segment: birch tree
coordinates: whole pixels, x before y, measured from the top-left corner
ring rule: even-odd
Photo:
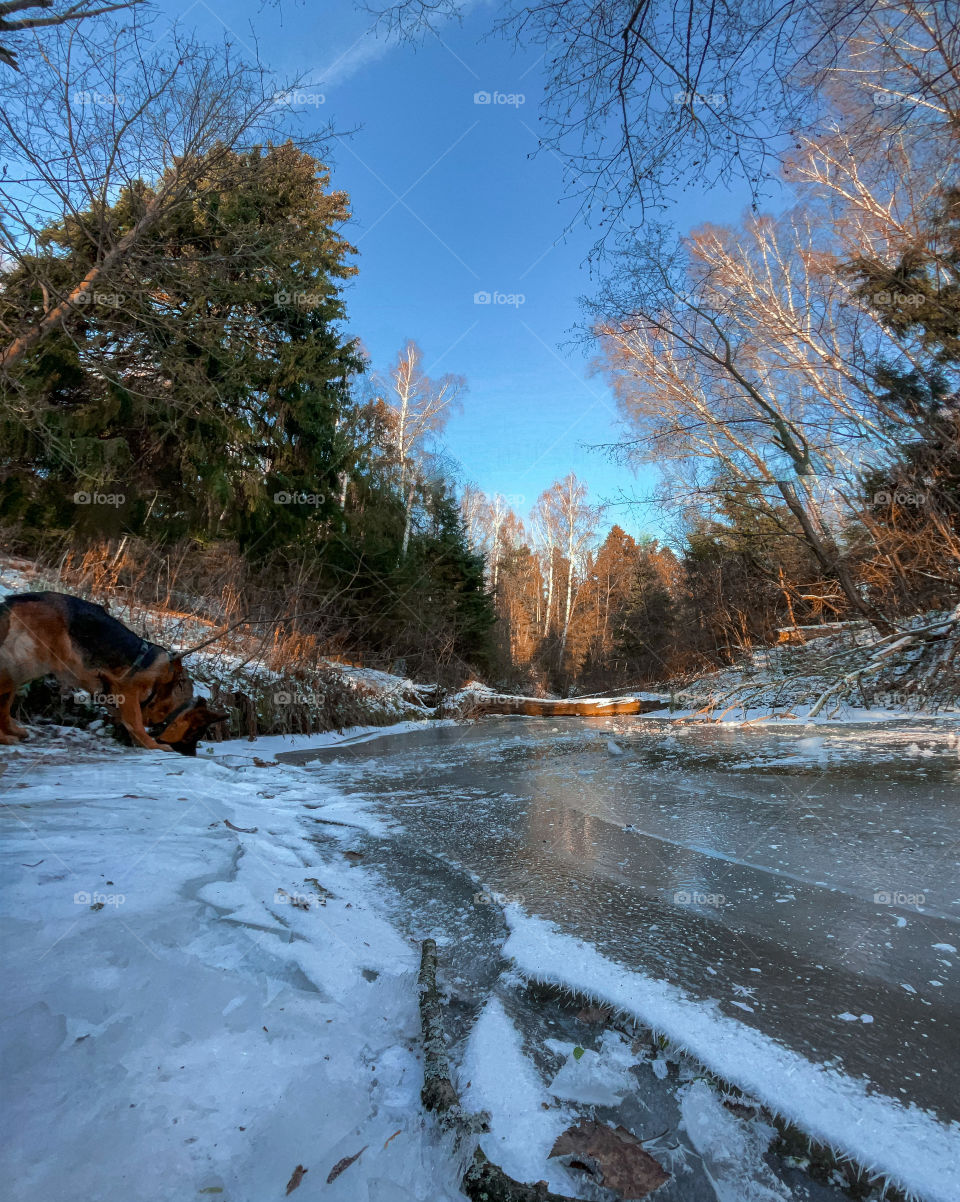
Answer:
[[[571,472],[562,480],[556,482],[539,497],[537,505],[538,517],[563,557],[566,579],[561,585],[563,590],[562,619],[560,626],[559,658],[562,662],[566,649],[586,553],[596,533],[599,509],[587,502],[588,488]]]
[[[548,501],[548,492],[543,492],[531,513],[531,524],[534,540],[541,562],[545,585],[542,612],[541,638],[546,639],[550,634],[553,611],[556,571],[556,560],[558,533],[554,525],[554,515]]]
[[[636,435],[630,451],[644,460],[677,465],[682,473],[699,460],[728,478],[779,491],[825,571],[839,578],[853,609],[877,621],[859,594],[817,501],[817,447],[810,437],[810,413],[802,387],[765,354],[763,342],[751,337],[748,325],[736,321],[736,300],[713,288],[710,278],[686,292],[664,273],[664,289],[657,302],[636,296],[632,312],[598,326],[607,368],[626,420]]]
[[[422,480],[424,466],[429,455],[431,440],[441,433],[453,411],[460,406],[466,387],[463,377],[447,374],[434,380],[425,373],[423,352],[415,342],[409,341],[401,351],[386,377],[378,381],[385,399],[394,411],[394,439],[399,462],[398,483],[405,510],[405,525],[401,556],[405,557],[408,549],[417,489]]]

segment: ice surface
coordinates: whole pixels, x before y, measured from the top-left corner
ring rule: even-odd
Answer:
[[[577,990],[633,1015],[685,1049],[722,1078],[758,1098],[808,1132],[890,1178],[902,1188],[937,1202],[956,1202],[960,1180],[960,1124],[940,1122],[927,1113],[884,1096],[870,1093],[863,1082],[804,1059],[761,1033],[722,1014],[716,1005],[693,1000],[672,984],[628,971],[604,958],[594,948],[511,906],[507,912],[512,932],[504,950],[528,977]]]
[[[550,1085],[550,1093],[558,1098],[577,1101],[589,1105],[616,1106],[626,1093],[636,1088],[636,1079],[629,1071],[630,1066],[638,1062],[638,1058],[632,1055],[625,1039],[618,1032],[605,1032],[600,1051],[586,1050],[577,1058],[571,1045],[568,1057]]]
[[[772,1129],[746,1123],[724,1108],[716,1093],[705,1082],[699,1081],[686,1086],[682,1093],[682,1122],[700,1156],[703,1166],[716,1192],[717,1202],[790,1202],[791,1192],[764,1163],[763,1154],[773,1133]]]
[[[828,1066],[771,1033],[776,1019],[791,1033],[825,1032],[846,1057],[904,1044],[889,997],[895,994],[917,1038],[934,1047],[950,1003],[931,1001],[951,984],[950,897],[929,892],[945,916],[872,904],[877,887],[920,886],[942,829],[898,782],[838,797],[818,775],[798,785],[773,764],[846,771],[879,746],[872,768],[879,779],[918,736],[913,728],[900,739],[840,731],[822,744],[759,734],[752,766],[740,731],[702,737],[682,726],[651,740],[660,764],[644,763],[627,722],[579,728],[506,720],[487,726],[354,731],[347,739],[310,736],[293,747],[320,746],[326,760],[303,769],[289,763],[290,741],[235,742],[198,761],[94,746],[51,748],[45,763],[21,751],[0,758],[6,818],[0,896],[9,981],[0,1030],[10,1103],[5,1174],[14,1202],[110,1197],[157,1202],[200,1195],[252,1202],[280,1198],[297,1163],[309,1169],[294,1198],[395,1202],[458,1197],[458,1164],[420,1112],[415,947],[387,912],[387,868],[400,880],[411,926],[439,937],[451,974],[470,975],[474,955],[484,956],[485,989],[500,974],[504,906],[513,928],[505,949],[524,973],[594,995],[654,1026],[727,1079],[932,1202],[957,1199],[958,1128],[869,1087],[835,1055]],[[549,1041],[554,1060],[538,1062],[513,1000],[492,996],[453,1055],[467,1103],[492,1114],[487,1152],[516,1176],[572,1191],[546,1156],[557,1135],[585,1107],[630,1103],[633,1054],[621,1035],[607,1031],[577,1060],[569,1038]],[[710,1098],[686,1091],[683,1121],[721,1197],[780,1198],[778,1181],[763,1174],[758,1136]],[[808,938],[804,975],[785,992],[780,962],[762,954],[770,946],[788,951]],[[650,955],[654,971],[625,968],[597,949],[604,939],[622,954]],[[904,1093],[933,1084],[936,1058],[902,1075]],[[676,1091],[677,1078],[661,1055],[645,1078],[654,1088]],[[464,940],[454,920],[470,909],[490,946]],[[723,875],[726,903],[683,902],[683,893],[708,892]],[[879,812],[883,791],[906,797],[893,824]],[[943,771],[940,752],[912,759],[915,772]],[[737,1179],[723,1140],[754,1165]],[[330,1168],[363,1149],[363,1154],[328,1187]],[[567,929],[524,915],[559,911]],[[606,755],[607,730],[630,755]],[[360,869],[342,854],[359,846],[365,854]],[[699,754],[711,762],[699,776],[688,769]],[[651,904],[634,887],[639,880],[656,893]],[[749,776],[766,757],[767,779]],[[281,767],[255,766],[277,753]]]

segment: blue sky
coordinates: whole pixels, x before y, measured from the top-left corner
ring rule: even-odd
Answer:
[[[444,440],[465,479],[487,491],[526,499],[515,506],[524,516],[541,491],[571,470],[588,483],[594,501],[615,501],[622,493],[643,495],[652,478],[613,464],[594,447],[617,438],[615,405],[604,382],[588,370],[593,349],[578,337],[579,298],[595,288],[585,261],[596,235],[576,220],[576,205],[563,199],[562,164],[549,150],[538,153],[538,102],[545,86],[540,53],[489,34],[497,12],[491,4],[475,5],[462,24],[450,22],[419,46],[386,41],[370,32],[371,18],[346,0],[323,5],[239,0],[228,7],[201,0],[161,0],[162,13],[212,38],[226,31],[240,46],[257,47],[261,60],[282,78],[301,77],[302,95],[294,97],[293,119],[305,133],[329,122],[343,134],[329,145],[334,185],[351,196],[354,219],[349,235],[360,251],[358,276],[347,291],[350,330],[361,338],[376,367],[387,367],[407,338],[421,343],[430,375],[451,372],[465,376],[469,386],[462,412],[451,419]],[[744,199],[714,189],[708,194],[685,193],[672,217],[681,230],[707,220],[737,220]],[[651,508],[612,506],[606,517],[635,533],[660,533],[660,523]],[[477,303],[477,293],[490,294],[491,303]]]

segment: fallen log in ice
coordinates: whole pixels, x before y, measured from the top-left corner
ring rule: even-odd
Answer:
[[[462,700],[458,702],[465,716],[496,715],[520,715],[550,717],[601,717],[647,713],[666,708],[668,701],[632,696],[573,699],[545,699],[477,691],[469,694],[461,694]]]
[[[477,1132],[485,1128],[481,1116],[468,1114],[462,1110],[458,1093],[451,1080],[446,1048],[441,999],[437,984],[437,945],[433,939],[425,939],[421,946],[421,965],[418,981],[420,996],[420,1012],[424,1054],[424,1085],[420,1097],[425,1108],[438,1114],[441,1125],[454,1132],[458,1146],[466,1140],[475,1144]],[[576,1202],[568,1196],[551,1193],[543,1181],[531,1185],[516,1181],[488,1159],[479,1146],[475,1146],[461,1184],[464,1194],[474,1202]]]

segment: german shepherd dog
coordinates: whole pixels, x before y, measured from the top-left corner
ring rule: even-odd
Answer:
[[[196,756],[198,742],[209,727],[227,718],[229,714],[211,709],[204,697],[195,697],[178,707],[167,717],[159,727],[154,727],[154,734],[161,745],[172,749],[186,756]]]
[[[227,716],[210,710],[203,699],[194,700],[192,682],[179,656],[143,639],[108,614],[103,607],[64,593],[45,592],[14,595],[0,603],[0,744],[12,744],[28,735],[11,717],[10,710],[17,688],[32,680],[52,673],[62,686],[84,689],[101,701],[126,730],[136,746],[195,755],[197,740],[207,727]],[[154,738],[146,726],[159,727]]]

